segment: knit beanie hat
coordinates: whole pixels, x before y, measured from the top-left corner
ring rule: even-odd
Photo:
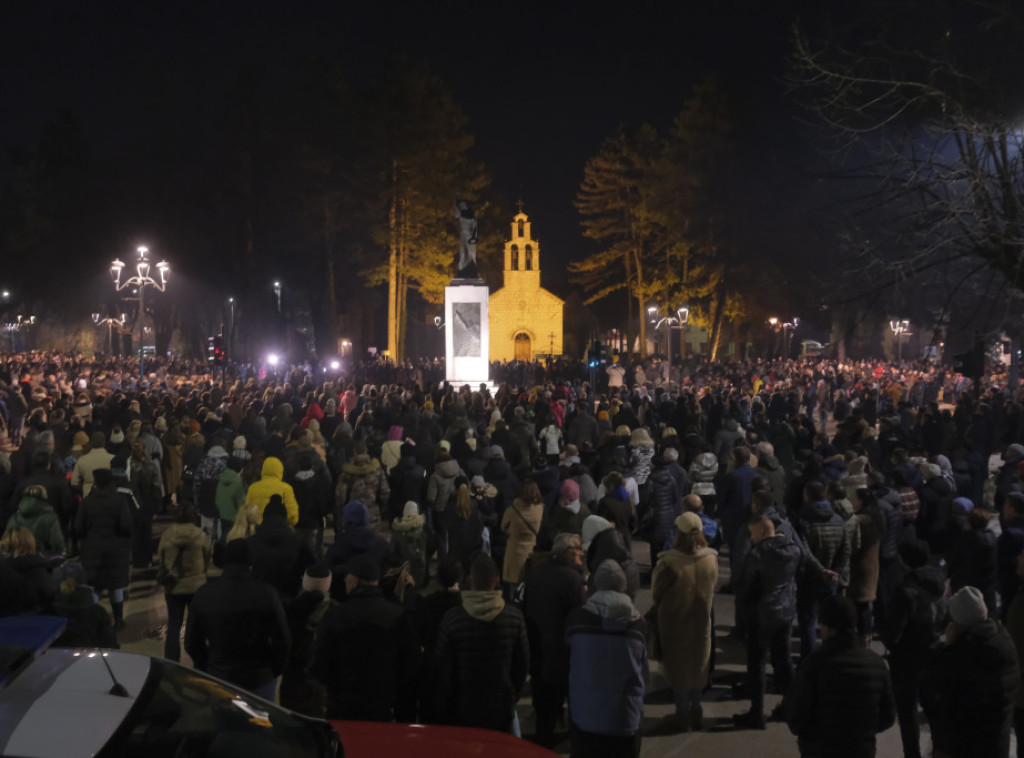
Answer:
[[[447,440],[443,440],[438,443],[439,447],[449,453],[451,448],[451,443]]]
[[[610,558],[603,561],[596,570],[594,576],[594,582],[597,590],[608,590],[622,593],[626,591],[627,587],[627,578],[622,568],[618,562]]]
[[[418,504],[414,501],[407,501],[403,509],[403,517],[419,515],[419,508]]]
[[[280,494],[272,494],[264,510],[263,514],[264,518],[270,516],[287,517],[287,510],[282,497]]]
[[[505,456],[503,448],[499,445],[492,445],[489,449],[489,455],[491,459],[501,459],[503,460]]]
[[[987,608],[980,590],[971,586],[965,586],[955,593],[950,601],[949,608],[950,618],[962,627],[971,627],[986,620],[988,616]]]
[[[578,500],[579,498],[579,487],[578,483],[571,479],[566,479],[562,484],[560,490],[560,502],[563,504],[568,504]]]
[[[332,573],[328,567],[322,564],[314,564],[307,568],[302,579],[302,590],[308,592],[318,592],[326,596],[330,589],[332,577]]]
[[[587,550],[595,537],[600,533],[608,529],[614,528],[614,525],[605,518],[595,515],[591,515],[584,519],[581,531],[582,547]]]
[[[233,450],[245,450],[247,447],[247,443],[246,439],[243,435],[239,435],[234,438],[232,445]]]

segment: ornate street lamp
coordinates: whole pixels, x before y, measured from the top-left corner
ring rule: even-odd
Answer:
[[[152,267],[147,258],[148,248],[140,245],[137,249],[136,275],[123,280],[120,278],[126,264],[116,258],[112,263],[110,268],[116,291],[120,291],[129,286],[137,286],[139,297],[139,339],[140,383],[144,378],[144,294],[146,286],[151,286],[161,292],[165,291],[170,270],[169,264],[164,260],[156,264],[157,268],[158,278],[150,276]]]
[[[901,320],[898,319],[890,321],[890,327],[897,341],[898,355],[898,363],[902,363],[902,340],[904,335],[909,335],[910,321],[905,319]]]

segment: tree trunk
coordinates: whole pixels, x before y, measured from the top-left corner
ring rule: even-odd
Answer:
[[[639,242],[635,251],[636,261],[636,269],[638,309],[640,318],[639,326],[640,340],[640,355],[642,358],[647,356],[646,343],[646,326],[647,322],[644,293],[644,287],[642,265],[642,249]]]
[[[397,159],[393,162],[392,179],[392,197],[389,215],[390,240],[388,286],[388,353],[393,359],[398,349],[398,284],[397,280],[399,249],[398,208]]]
[[[624,259],[626,274],[626,284],[627,310],[626,333],[626,350],[627,354],[632,352],[633,336],[631,321],[632,297],[631,291],[632,275],[632,263],[630,254],[625,254]]]
[[[720,287],[716,295],[714,309],[714,315],[712,321],[712,330],[709,342],[709,361],[715,361],[719,350],[725,305],[725,295],[724,288]]]

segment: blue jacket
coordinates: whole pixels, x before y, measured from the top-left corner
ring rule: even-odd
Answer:
[[[632,736],[639,732],[643,715],[643,703],[647,670],[646,623],[624,593],[605,591],[594,594],[586,605],[570,612],[566,622],[568,643],[570,652],[569,693],[570,716],[575,726],[585,732],[613,736]]]

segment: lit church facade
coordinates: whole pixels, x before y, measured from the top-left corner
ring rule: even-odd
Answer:
[[[520,210],[513,219],[511,226],[511,239],[504,245],[504,258],[503,287],[489,296],[489,353],[491,361],[531,360],[540,355],[560,355],[563,350],[563,300],[541,287],[539,244],[532,238],[529,217]]]

